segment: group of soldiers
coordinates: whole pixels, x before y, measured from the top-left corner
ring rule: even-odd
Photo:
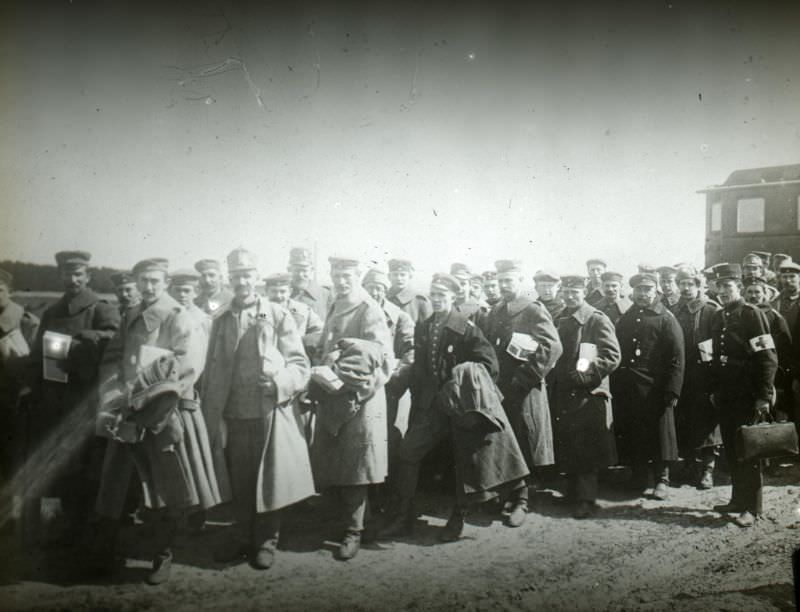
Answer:
[[[46,470],[47,486],[31,492],[21,483],[23,526],[35,533],[42,495],[59,497],[70,538],[80,538],[90,524],[89,553],[82,563],[97,572],[112,569],[119,522],[133,503],[147,509],[155,540],[151,584],[169,579],[173,543],[181,519],[202,530],[208,509],[228,502],[236,522],[214,559],[226,563],[247,559],[254,568],[268,569],[274,562],[283,512],[318,493],[328,492],[342,515],[338,559],[349,560],[358,553],[372,504],[386,508],[375,535],[387,539],[413,535],[420,466],[431,467],[431,456],[449,456],[454,469],[453,510],[439,538],[459,539],[469,507],[492,500],[510,528],[527,520],[529,490],[563,473],[567,483],[565,497],[577,519],[597,512],[598,479],[616,465],[631,467],[630,486],[658,500],[668,499],[670,483],[689,480],[703,490],[713,487],[715,463],[723,446],[732,480],[732,499],[714,510],[732,514],[737,525],[750,527],[761,512],[762,464],[738,460],[734,441],[738,426],[770,418],[797,419],[800,400],[800,342],[791,343],[800,333],[800,266],[789,258],[754,252],[740,264],[722,263],[700,273],[689,264],[641,268],[627,283],[601,259],[588,260],[585,273],[566,274],[540,269],[530,280],[517,260],[498,260],[493,270],[478,275],[460,262],[433,276],[425,291],[416,290],[412,261],[389,259],[388,270],[364,267],[355,256],[330,257],[330,286],[316,285],[310,250],[292,248],[287,272],[263,276],[253,253],[238,247],[227,256],[227,278],[220,260],[202,259],[190,270],[170,270],[166,259],[149,258],[114,276],[118,306],[104,301],[89,288],[91,255],[78,250],[55,254],[66,293],[38,319],[11,300],[13,277],[0,269],[0,396],[5,440],[0,470],[7,481],[38,446],[71,437],[80,442]],[[55,357],[52,332],[68,338],[66,352]],[[58,375],[48,374],[47,359],[55,359]]]

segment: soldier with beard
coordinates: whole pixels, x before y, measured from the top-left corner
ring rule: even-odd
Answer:
[[[711,319],[719,307],[704,296],[701,292],[702,277],[687,270],[679,271],[676,278],[681,297],[673,310],[683,332],[685,357],[685,374],[680,399],[676,408],[676,424],[679,452],[688,465],[693,466],[700,461],[699,480],[696,471],[690,476],[700,489],[710,489],[713,485],[713,473],[721,439],[716,411],[710,400],[711,386],[711,355],[706,346],[711,338]]]
[[[604,297],[594,306],[599,310],[608,316],[615,326],[622,316],[632,305],[631,299],[623,295],[622,288],[622,281],[623,277],[620,273],[612,271],[606,271],[601,276]]]
[[[553,320],[556,320],[564,308],[564,302],[559,296],[559,291],[561,284],[559,276],[554,271],[538,270],[534,276],[535,289],[538,295],[538,300],[547,310]]]

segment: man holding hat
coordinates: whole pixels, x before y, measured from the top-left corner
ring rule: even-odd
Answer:
[[[96,507],[100,519],[93,547],[94,556],[91,561],[94,571],[107,572],[113,570],[113,557],[116,535],[134,467],[142,484],[144,505],[153,512],[147,515],[153,525],[154,545],[153,566],[145,581],[150,584],[160,584],[170,578],[173,546],[180,517],[185,511],[199,507],[205,510],[221,501],[211,461],[205,422],[199,409],[194,388],[196,373],[191,359],[194,323],[184,308],[168,294],[168,260],[161,258],[148,258],[137,263],[132,270],[143,301],[125,315],[118,334],[114,336],[103,358],[103,373],[112,375],[103,381],[101,392],[104,399],[102,416],[115,417],[113,428],[105,419],[98,419],[98,431],[110,436],[106,449]],[[124,429],[135,433],[129,436],[119,434]],[[158,389],[172,391],[157,396]],[[133,398],[144,396],[141,405]]]
[[[559,471],[567,474],[569,481],[568,497],[572,505],[575,518],[587,518],[595,511],[598,488],[598,472],[616,463],[616,452],[612,423],[612,412],[608,377],[620,364],[620,349],[612,322],[598,310],[585,302],[586,277],[578,275],[561,276],[561,294],[566,306],[555,321],[563,351],[547,378],[553,403],[555,458]]]
[[[326,317],[333,298],[331,291],[326,287],[320,286],[313,282],[312,277],[314,266],[311,251],[303,247],[295,247],[290,250],[288,269],[291,276],[291,298],[310,306],[323,322]]]
[[[691,480],[701,489],[713,488],[713,474],[721,442],[718,416],[710,400],[711,388],[711,357],[708,345],[711,338],[711,319],[720,306],[709,300],[701,293],[702,277],[686,268],[678,272],[676,279],[681,298],[673,310],[684,336],[685,373],[680,398],[676,408],[676,428],[679,452],[685,463],[685,467],[696,468],[689,473]]]
[[[391,286],[387,292],[387,299],[407,313],[415,324],[425,320],[431,315],[432,310],[428,297],[412,288],[410,282],[413,277],[414,270],[412,262],[407,259],[393,258],[388,261],[389,272],[388,276]]]
[[[723,308],[715,313],[712,320],[714,390],[713,398],[719,412],[722,437],[732,482],[731,502],[713,508],[720,512],[740,513],[734,522],[741,527],[751,527],[762,511],[762,470],[760,461],[739,461],[736,445],[736,433],[740,426],[761,421],[769,416],[771,397],[777,365],[777,355],[766,317],[758,307],[745,302],[741,295],[741,268],[737,263],[716,266],[718,296]]]
[[[291,298],[291,276],[287,274],[273,274],[265,278],[264,282],[267,296],[270,301],[280,305],[289,311],[294,319],[298,332],[302,338],[303,344],[309,359],[313,359],[315,350],[318,345],[323,325],[322,319],[309,305]]]
[[[9,480],[14,472],[20,442],[17,438],[20,432],[15,418],[19,393],[24,388],[30,350],[36,338],[39,322],[37,318],[11,299],[13,288],[13,276],[5,270],[0,269],[0,486]]]
[[[674,412],[682,389],[684,370],[684,345],[682,331],[676,319],[659,298],[657,276],[651,273],[636,274],[630,279],[634,304],[618,321],[616,331],[622,353],[621,365],[611,378],[617,446],[621,464],[632,466],[636,487],[649,488],[651,476],[656,480],[652,496],[662,501],[668,497],[669,463],[678,459]]]
[[[117,297],[120,316],[123,316],[126,311],[133,308],[138,305],[141,299],[135,279],[131,273],[126,271],[120,271],[111,274],[110,278],[114,287],[114,291]]]
[[[272,566],[277,550],[282,510],[314,494],[313,479],[303,423],[297,397],[305,388],[309,378],[309,362],[293,317],[289,311],[259,295],[257,289],[260,278],[255,257],[250,251],[238,247],[228,255],[227,262],[234,298],[214,319],[209,343],[208,362],[202,385],[203,409],[209,426],[214,461],[224,502],[233,497],[233,509],[236,522],[232,536],[215,554],[215,560],[225,563],[239,561],[247,557],[254,569],[266,570]]]
[[[564,306],[563,300],[559,297],[560,279],[556,272],[547,270],[538,270],[534,276],[535,289],[538,295],[538,300],[547,310],[554,322],[563,310]]]
[[[233,293],[224,284],[224,278],[220,261],[212,259],[201,259],[193,266],[200,276],[199,285],[199,294],[195,299],[195,304],[207,314],[214,317],[218,311],[232,299]]]
[[[415,325],[410,316],[399,307],[387,300],[386,296],[390,286],[390,280],[384,272],[373,268],[368,271],[363,280],[362,284],[367,293],[375,300],[384,312],[392,341],[394,366],[385,387],[387,399],[387,416],[390,475],[393,471],[394,458],[401,438],[401,432],[395,425],[401,401],[403,405],[403,417],[407,418],[410,398],[405,393],[403,381],[411,367],[414,357],[414,333]]]
[[[456,488],[456,499],[451,515],[438,537],[443,541],[452,541],[459,538],[463,530],[467,504],[481,502],[525,486],[524,478],[528,471],[520,451],[513,437],[504,442],[496,436],[511,436],[508,425],[493,434],[485,434],[482,430],[472,431],[457,423],[447,408],[449,395],[446,390],[457,388],[455,370],[467,366],[479,366],[486,382],[480,387],[491,393],[498,370],[495,352],[480,330],[466,315],[455,308],[455,300],[461,289],[460,282],[450,274],[439,273],[432,277],[430,293],[434,314],[415,328],[415,356],[410,375],[406,377],[412,396],[412,407],[408,430],[400,445],[399,460],[395,485],[399,503],[393,519],[378,535],[382,538],[411,535],[416,518],[413,502],[418,482],[421,462],[442,440],[449,439],[454,447]],[[473,399],[471,411],[480,412],[479,401]],[[482,414],[489,411],[484,403]],[[502,406],[495,407],[502,415]]]
[[[602,289],[602,275],[606,270],[608,265],[605,260],[598,258],[592,258],[586,261],[586,265],[588,277],[586,302],[593,306],[603,299],[604,295]]]
[[[546,376],[562,353],[562,346],[552,320],[544,306],[521,293],[523,278],[520,262],[515,260],[498,260],[495,265],[503,301],[490,312],[486,325],[486,337],[494,348],[499,364],[498,386],[504,397],[503,406],[532,474],[537,466],[551,465],[553,461],[547,392],[544,381]],[[528,507],[528,492],[526,487],[515,490],[507,523],[515,528],[524,522]],[[535,346],[531,353],[523,357],[510,355],[509,346],[515,337],[530,339]]]
[[[311,451],[315,482],[319,491],[328,489],[339,496],[345,523],[345,532],[337,553],[338,560],[352,559],[359,551],[367,504],[368,485],[383,483],[388,473],[386,398],[382,388],[392,372],[392,340],[383,309],[362,289],[360,261],[354,257],[338,256],[330,258],[332,284],[335,298],[327,316],[315,362],[340,383],[338,390],[321,385],[313,376],[308,395],[319,403],[315,436]]]
[[[99,298],[88,286],[91,276],[89,265],[92,256],[86,251],[62,251],[54,255],[65,292],[59,300],[44,311],[36,339],[31,348],[32,383],[31,410],[26,416],[29,448],[34,448],[50,435],[72,436],[83,441],[76,453],[62,464],[53,468],[54,475],[49,494],[60,498],[66,523],[65,540],[76,541],[87,522],[97,489],[97,482],[104,441],[93,437],[92,407],[88,401],[98,379],[98,367],[107,344],[118,328],[120,317],[116,307]],[[59,362],[66,377],[57,381],[44,378],[43,363],[53,344],[62,344],[59,340],[50,341],[49,331],[69,337],[67,357]],[[61,423],[68,419],[76,410],[87,414],[85,430],[56,433]],[[39,518],[40,498],[34,495],[26,505],[25,518],[32,520],[31,529],[36,532]]]
[[[794,414],[792,407],[793,393],[792,384],[795,378],[796,366],[793,362],[792,347],[794,337],[791,333],[786,320],[772,306],[768,300],[767,293],[769,286],[765,278],[761,277],[745,277],[743,281],[745,301],[758,307],[766,317],[771,335],[774,341],[778,360],[778,366],[775,377],[775,387],[777,395],[775,399],[774,410],[777,420],[786,420]]]
[[[622,293],[622,282],[623,278],[620,273],[613,271],[606,271],[601,275],[602,289],[604,295],[603,299],[595,304],[596,308],[608,316],[615,326],[621,317],[632,305],[632,301]]]

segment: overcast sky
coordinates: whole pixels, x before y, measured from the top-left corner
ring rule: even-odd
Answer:
[[[191,2],[156,5],[75,1],[5,4],[2,17],[2,87],[0,91],[0,173],[4,212],[2,257],[48,263],[56,250],[80,247],[92,251],[97,264],[125,268],[146,256],[167,256],[176,268],[188,266],[201,257],[221,257],[240,244],[257,252],[264,273],[283,270],[291,245],[317,246],[321,264],[331,252],[346,251],[377,260],[407,254],[425,276],[458,260],[486,270],[496,258],[522,258],[530,271],[547,266],[563,272],[581,270],[588,255],[601,255],[625,273],[641,261],[659,264],[688,260],[703,264],[704,197],[695,190],[724,180],[735,169],[800,162],[800,2],[559,2],[548,8],[517,8],[515,3],[319,3],[276,9],[265,3]]]

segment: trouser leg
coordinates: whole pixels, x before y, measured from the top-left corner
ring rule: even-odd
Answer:
[[[757,515],[763,512],[762,490],[763,484],[762,469],[759,461],[753,462],[743,462],[738,464],[734,470],[736,473],[736,485],[738,493],[737,499],[743,509]]]
[[[585,501],[593,503],[596,501],[598,493],[598,470],[588,472],[572,474],[569,475],[571,492],[574,501]]]
[[[228,420],[228,443],[226,451],[229,470],[232,495],[232,509],[236,523],[235,536],[239,543],[247,545],[253,538],[253,526],[256,515],[256,496],[261,454],[264,442],[264,428],[262,419],[248,419],[246,420]]]
[[[653,461],[653,471],[656,484],[661,483],[668,485],[670,482],[670,461],[660,460]]]
[[[153,513],[154,531],[154,557],[171,555],[171,552],[177,532],[179,520],[181,515],[181,511],[171,508],[163,508]]]
[[[344,516],[346,524],[346,531],[354,533],[360,533],[364,528],[364,523],[367,506],[367,485],[353,485],[340,487],[340,498],[342,502]]]
[[[253,526],[252,543],[253,547],[258,548],[265,546],[276,547],[278,542],[281,523],[281,511],[273,511],[271,512],[257,513],[254,517]]]

